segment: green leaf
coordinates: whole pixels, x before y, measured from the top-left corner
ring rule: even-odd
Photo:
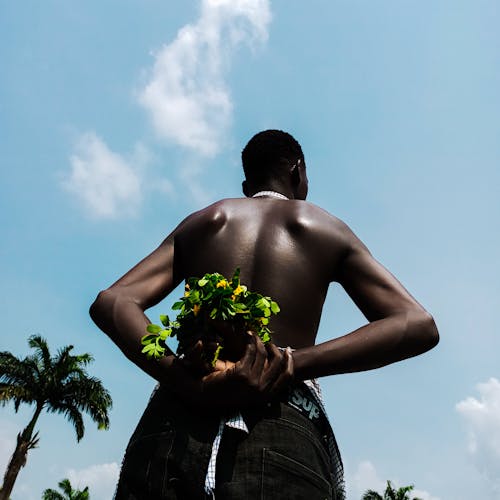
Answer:
[[[149,324],[146,329],[149,333],[151,333],[155,334],[159,333],[162,329],[159,325],[153,324]]]
[[[142,345],[147,345],[151,343],[151,342],[155,342],[155,340],[157,336],[156,334],[152,334],[150,335],[146,335],[142,337],[141,342]]]
[[[155,343],[151,343],[142,349],[142,353],[144,353],[150,358],[155,357],[153,358],[158,359],[162,357],[165,351],[165,348]]]
[[[240,267],[236,268],[232,278],[231,280],[231,284],[233,288],[236,288],[240,283]]]
[[[263,343],[266,343],[270,341],[271,339],[269,333],[265,332],[266,333],[262,334],[261,339]]]
[[[164,327],[168,328],[170,325],[170,321],[168,315],[161,314],[160,316],[160,320]]]
[[[183,306],[183,302],[181,301],[177,301],[179,302],[175,302],[172,307],[173,310],[180,310]]]
[[[209,281],[208,279],[204,278],[203,278],[198,281],[198,285],[201,287],[204,287]]]
[[[255,306],[262,309],[271,307],[270,306],[270,303],[265,297],[262,297],[256,302]]]
[[[236,302],[233,307],[234,307],[235,311],[239,313],[243,313],[248,312],[248,308],[247,307],[244,303],[240,303]]]
[[[280,312],[280,308],[278,304],[274,301],[271,301],[271,306],[270,306],[273,313],[276,314]]]
[[[167,329],[161,330],[159,334],[159,339],[163,341],[164,341],[171,335],[172,331],[171,327]]]

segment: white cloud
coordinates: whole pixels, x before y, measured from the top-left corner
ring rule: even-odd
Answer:
[[[417,489],[413,489],[410,496],[418,498],[422,500],[441,500],[437,497],[435,497],[431,495],[426,491]]]
[[[347,483],[349,498],[360,498],[366,490],[371,489],[381,493],[385,488],[386,483],[378,477],[377,472],[373,464],[369,461],[362,461],[358,466],[352,477],[348,478]]]
[[[267,30],[271,17],[268,0],[202,0],[201,14],[196,23],[186,25],[180,29],[174,41],[160,50],[155,56],[155,61],[148,82],[139,93],[139,101],[149,113],[155,129],[160,137],[204,156],[213,156],[218,150],[231,121],[232,111],[232,102],[224,77],[235,49],[243,42],[252,46],[267,39]]]
[[[457,403],[456,409],[462,416],[465,421],[468,432],[468,450],[474,461],[479,471],[489,479],[491,486],[496,494],[500,493],[500,380],[491,377],[487,382],[476,384],[481,398],[469,397]]]
[[[71,168],[71,173],[65,177],[62,184],[71,193],[82,202],[89,215],[98,218],[117,218],[121,216],[135,215],[139,209],[142,199],[141,187],[142,183],[138,168],[147,161],[148,155],[146,149],[140,146],[136,147],[132,160],[128,161],[119,154],[110,150],[103,140],[98,137],[94,132],[87,132],[81,136],[77,142],[75,152],[70,158]]]
[[[79,470],[71,469],[66,470],[66,476],[70,481],[74,488],[82,489],[87,485],[89,488],[90,497],[94,500],[108,500],[113,497],[119,474],[120,468],[116,462],[94,465]]]
[[[358,465],[354,473],[348,474],[346,479],[347,487],[347,497],[354,499],[361,498],[364,493],[369,489],[377,491],[381,494],[385,491],[387,484],[386,480],[382,480],[379,476],[375,467],[370,461],[361,461]],[[413,489],[411,492],[411,498],[417,497],[423,500],[441,500],[437,497],[435,497],[423,490]],[[407,485],[408,484],[397,480],[391,480],[392,485],[396,488]]]
[[[159,50],[154,59],[154,63],[144,87],[138,91],[138,100],[148,113],[159,137],[191,152],[191,157],[179,170],[179,177],[187,192],[198,206],[212,201],[212,194],[200,180],[204,169],[202,159],[215,155],[221,146],[231,123],[233,105],[225,79],[232,57],[239,46],[245,44],[251,47],[266,41],[271,15],[268,0],[201,0],[201,14],[196,21],[181,28],[172,42]],[[137,215],[143,200],[144,188],[175,198],[176,190],[170,181],[163,178],[146,180],[141,167],[150,162],[149,153],[143,148],[136,148],[131,159],[109,149],[104,141],[92,131],[81,136],[70,159],[71,171],[63,180],[61,185],[82,203],[89,215],[95,218],[115,219],[124,216]]]

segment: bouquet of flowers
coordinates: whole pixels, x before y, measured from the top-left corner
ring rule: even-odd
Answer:
[[[175,321],[171,321],[167,315],[160,315],[161,325],[149,324],[147,330],[148,334],[142,337],[143,352],[148,358],[159,359],[165,355],[167,337],[177,337],[178,343],[177,354],[182,355],[188,352],[199,340],[203,341],[205,359],[214,366],[218,358],[234,361],[240,359],[243,353],[246,332],[250,331],[259,336],[263,343],[270,342],[271,332],[268,327],[270,315],[279,313],[279,305],[269,297],[248,290],[246,286],[240,283],[240,270],[237,268],[230,280],[218,273],[205,274],[202,278],[192,277],[186,280],[184,296],[171,307],[179,312]]]

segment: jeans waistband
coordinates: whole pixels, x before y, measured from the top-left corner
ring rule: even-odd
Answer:
[[[328,419],[321,406],[319,405],[316,397],[306,385],[302,383],[294,386],[290,388],[287,399],[284,402],[290,407],[296,410],[303,416],[313,423],[320,434],[325,440],[332,431]]]

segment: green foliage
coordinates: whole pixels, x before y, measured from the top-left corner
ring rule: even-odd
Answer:
[[[29,345],[35,352],[21,360],[8,351],[0,352],[0,404],[4,405],[12,400],[16,413],[21,403],[33,404],[38,408],[62,414],[74,425],[78,441],[84,436],[84,426],[82,412],[86,412],[99,427],[106,430],[109,426],[108,410],[112,407],[112,400],[110,394],[103,386],[100,380],[88,374],[85,367],[93,361],[91,354],[71,355],[73,346],[69,345],[59,349],[55,356],[51,356],[46,340],[39,336],[31,336],[28,340]]]
[[[206,335],[211,335],[218,340],[212,361],[214,365],[223,348],[223,342],[219,334],[217,325],[221,322],[229,322],[235,330],[249,330],[257,334],[265,344],[271,340],[271,332],[268,326],[270,317],[280,311],[278,304],[269,297],[248,290],[246,286],[240,283],[240,270],[237,268],[230,280],[218,273],[205,274],[202,278],[192,277],[186,280],[184,296],[172,306],[173,310],[179,311],[175,321],[171,321],[167,315],[160,315],[162,326],[151,324],[147,327],[148,335],[142,336],[143,353],[150,358],[159,359],[165,354],[167,337],[177,337],[179,341],[178,353],[181,354],[198,339]]]
[[[89,494],[88,487],[86,487],[82,490],[74,490],[69,480],[68,479],[64,479],[57,484],[62,491],[62,493],[52,489],[47,489],[43,492],[42,496],[42,500],[89,500]]]
[[[413,485],[401,487],[396,490],[392,485],[390,481],[387,481],[387,485],[383,496],[377,492],[373,490],[367,490],[363,496],[361,500],[422,500],[416,497],[410,498],[410,492],[414,489]]]

